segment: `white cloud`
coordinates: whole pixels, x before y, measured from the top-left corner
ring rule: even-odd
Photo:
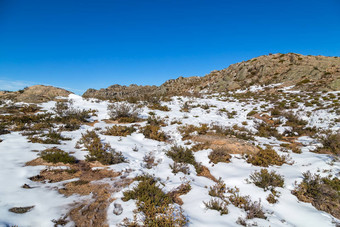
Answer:
[[[80,94],[84,92],[84,90],[71,88],[68,87],[58,86],[47,84],[40,83],[29,81],[20,81],[18,80],[14,81],[4,79],[0,79],[0,92],[1,90],[10,91],[16,91],[22,89],[26,87],[30,87],[31,86],[40,84],[48,86],[53,86],[65,89],[69,91],[73,92],[77,94]]]
[[[31,86],[35,84],[34,82],[24,81],[16,81],[4,80],[0,80],[0,90],[3,90],[14,91],[22,89],[27,86]]]

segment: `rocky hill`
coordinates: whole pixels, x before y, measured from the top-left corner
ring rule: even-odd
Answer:
[[[35,86],[28,87],[22,90],[17,91],[13,92],[5,91],[0,92],[0,99],[10,99],[17,102],[39,103],[53,100],[54,98],[59,96],[66,97],[70,94],[72,94],[73,93],[64,89],[51,86],[39,85],[33,85]]]
[[[145,95],[174,95],[198,92],[205,90],[209,92],[219,92],[233,90],[241,88],[246,88],[252,85],[264,85],[276,83],[283,83],[284,86],[295,85],[297,89],[306,90],[340,90],[340,58],[336,57],[314,56],[307,56],[291,53],[286,54],[273,54],[261,56],[250,60],[230,65],[228,68],[221,70],[216,70],[203,77],[191,77],[185,78],[181,77],[174,80],[169,80],[160,86],[140,86],[134,85],[126,86],[114,85],[107,88],[98,90],[92,89],[88,89],[82,96],[87,98],[115,99]]]

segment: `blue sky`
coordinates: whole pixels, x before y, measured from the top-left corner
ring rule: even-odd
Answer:
[[[63,87],[80,94],[88,88],[101,88],[116,84],[128,85],[132,83],[144,85],[159,85],[167,80],[183,76],[203,76],[213,70],[226,68],[231,64],[269,53],[283,53],[292,52],[304,54],[335,56],[340,56],[340,0],[287,0],[283,1],[265,0],[240,0],[236,1],[202,0],[81,0],[0,0],[0,90],[14,90],[35,84],[43,84]]]

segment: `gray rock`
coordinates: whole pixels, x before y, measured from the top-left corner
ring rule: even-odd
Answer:
[[[122,205],[118,203],[114,203],[114,207],[113,212],[115,215],[121,215],[123,211]]]

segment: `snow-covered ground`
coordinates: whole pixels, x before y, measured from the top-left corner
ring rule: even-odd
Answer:
[[[161,128],[170,138],[170,142],[160,142],[146,138],[138,131],[126,137],[118,137],[99,134],[102,141],[110,144],[116,151],[120,151],[129,162],[109,166],[116,171],[131,170],[128,177],[132,177],[146,173],[159,177],[164,185],[163,191],[167,192],[188,181],[192,188],[190,192],[180,197],[184,203],[182,207],[189,220],[189,226],[239,226],[236,222],[239,217],[246,218],[246,212],[230,204],[228,205],[229,213],[221,216],[218,211],[206,209],[204,202],[210,201],[209,187],[216,183],[204,176],[197,176],[194,167],[190,166],[191,175],[186,175],[180,172],[174,175],[169,167],[174,161],[165,155],[165,151],[175,144],[184,146],[187,141],[182,141],[182,136],[176,128],[181,125],[169,123],[178,120],[184,125],[216,124],[224,126],[235,126],[244,127],[252,132],[256,132],[256,123],[262,120],[247,116],[250,111],[265,112],[273,107],[273,103],[263,100],[248,99],[245,103],[231,96],[226,98],[215,95],[202,98],[184,97],[173,97],[171,102],[161,102],[171,108],[169,112],[157,110],[151,110],[144,106],[141,116],[146,119],[151,111],[164,120],[169,124]],[[317,227],[335,226],[336,219],[326,212],[318,210],[309,203],[302,203],[290,192],[295,188],[295,184],[301,182],[303,173],[307,171],[325,176],[330,174],[339,177],[340,163],[329,155],[313,153],[309,151],[320,145],[316,140],[304,135],[297,140],[302,146],[302,154],[293,153],[288,149],[284,152],[281,148],[281,142],[274,138],[255,137],[254,143],[261,146],[270,145],[280,154],[289,155],[293,163],[292,165],[272,166],[268,168],[284,176],[285,183],[283,188],[276,188],[281,193],[278,204],[270,204],[266,199],[270,192],[247,182],[250,174],[262,168],[249,164],[241,155],[233,154],[230,163],[219,163],[214,165],[210,163],[208,156],[211,150],[201,150],[194,153],[196,160],[208,168],[213,176],[217,179],[221,178],[229,188],[238,187],[241,195],[249,195],[254,202],[260,200],[268,219],[250,219],[246,223],[261,226],[313,226]],[[81,196],[74,196],[66,197],[58,193],[56,189],[65,182],[43,184],[31,181],[27,178],[38,174],[46,166],[25,166],[25,163],[36,158],[39,151],[55,146],[28,142],[27,137],[22,135],[18,132],[12,132],[0,136],[3,141],[0,145],[0,226],[54,226],[51,220],[59,218],[66,214],[71,204],[85,198]],[[97,116],[92,116],[91,121],[99,121],[92,126],[83,125],[79,130],[68,132],[63,132],[62,135],[73,138],[69,141],[63,141],[58,147],[67,152],[71,152],[78,160],[84,160],[87,151],[75,148],[76,143],[86,131],[114,125],[103,121],[109,118],[107,110],[108,101],[86,100],[76,95],[69,95],[75,108],[97,110]],[[308,121],[308,126],[336,131],[340,129],[340,123],[334,121],[338,116],[336,112],[332,112],[328,109],[316,110],[316,106],[307,107],[300,103],[298,107],[292,110],[298,114],[301,118]],[[131,200],[124,202],[120,199],[123,195],[122,191],[112,195],[116,203],[121,203],[124,212],[120,215],[113,214],[113,202],[107,210],[107,218],[109,226],[115,226],[125,218],[132,218],[135,207],[135,201]],[[145,168],[143,158],[148,152],[153,152],[160,163],[151,169]],[[8,211],[12,207],[24,207],[35,206],[32,211],[22,214],[16,214]],[[208,104],[210,108],[206,109],[199,107],[192,108],[189,112],[182,112],[181,108],[185,102],[190,102],[191,106]],[[41,103],[43,110],[51,111],[56,102]],[[221,109],[231,112],[236,111],[234,116],[230,119]],[[23,184],[29,184],[33,189],[22,189]],[[131,189],[136,186],[135,182],[123,190]],[[263,88],[254,87],[249,90],[255,92]],[[68,222],[67,226],[73,226],[72,222]],[[241,94],[246,91],[239,91],[235,93]],[[144,126],[147,122],[143,122],[139,125]],[[320,93],[321,98],[326,94]],[[289,93],[289,89],[283,91]],[[137,152],[132,150],[138,148]],[[285,128],[279,131],[283,132]]]

